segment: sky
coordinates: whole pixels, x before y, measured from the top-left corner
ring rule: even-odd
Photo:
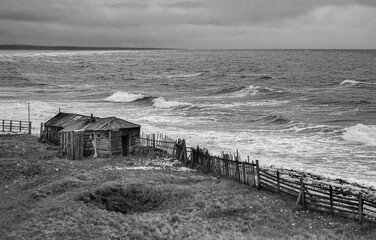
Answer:
[[[199,1],[149,0],[0,0],[0,44],[18,44],[60,46],[107,47],[144,47],[167,48],[206,49],[376,49],[376,0],[203,0]]]

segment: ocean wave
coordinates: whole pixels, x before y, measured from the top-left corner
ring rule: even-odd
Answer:
[[[239,98],[248,96],[252,96],[256,95],[260,93],[264,93],[265,94],[275,92],[275,90],[271,88],[258,86],[249,85],[248,87],[234,87],[221,89],[220,91],[215,94],[217,95],[221,95],[221,97],[234,98]]]
[[[354,86],[362,83],[360,82],[355,80],[351,80],[347,79],[343,81],[339,84],[341,85],[348,86]]]
[[[348,141],[358,142],[364,144],[368,146],[376,146],[376,125],[369,125],[357,124],[357,125],[350,127],[346,128],[343,134],[343,139],[347,140]]]
[[[204,73],[201,72],[199,73],[194,73],[186,74],[170,75],[166,77],[168,78],[188,78],[200,76]]]
[[[191,103],[181,102],[169,100],[163,97],[159,97],[152,100],[153,104],[154,107],[162,109],[173,109],[190,108],[194,106]]]
[[[347,79],[340,83],[341,86],[348,87],[352,87],[369,88],[375,88],[376,86],[376,84],[374,83],[367,82],[363,81],[359,81]]]
[[[284,131],[292,131],[296,133],[331,133],[338,134],[343,132],[342,128],[324,125],[316,125],[299,121],[295,121],[288,118],[288,117],[277,115],[269,115],[260,119],[254,120],[252,121],[256,122],[260,122],[264,125],[273,125],[278,126],[278,129]]]
[[[268,124],[280,125],[284,125],[292,122],[291,121],[289,118],[283,116],[277,115],[270,115],[265,117],[264,117],[260,119],[256,120],[257,121]]]
[[[131,93],[120,91],[113,93],[112,95],[104,99],[105,101],[116,102],[132,102],[150,97],[150,96],[138,93]]]

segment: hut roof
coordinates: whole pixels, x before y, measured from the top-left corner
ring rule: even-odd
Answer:
[[[90,121],[90,117],[89,119],[79,119],[73,122],[69,125],[64,128],[61,132],[66,132],[82,130],[99,131],[103,131],[119,129],[132,128],[137,128],[141,127],[140,125],[133,123],[129,122],[125,120],[114,117],[109,117],[105,118],[95,118],[95,121]]]
[[[89,120],[90,118],[89,116],[79,115],[81,114],[66,113],[60,112],[44,124],[47,126],[52,126],[57,127],[64,128],[79,120],[81,121],[84,120]]]
[[[97,121],[91,122],[86,126],[85,125],[85,130],[94,130],[92,131],[99,130],[106,130],[117,129],[132,128],[136,128],[141,127],[140,125],[133,123],[129,122],[125,120],[114,117],[110,117],[106,118],[103,118],[95,120]]]

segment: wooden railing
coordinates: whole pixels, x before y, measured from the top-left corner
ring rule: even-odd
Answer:
[[[258,160],[250,161],[248,156],[246,160],[242,161],[237,151],[236,154],[226,154],[222,152],[222,156],[213,156],[205,149],[199,147],[193,148],[186,147],[186,143],[184,139],[179,139],[173,142],[171,138],[166,142],[160,139],[168,139],[167,137],[161,138],[156,135],[149,135],[143,134],[143,145],[162,149],[169,149],[172,154],[185,165],[199,170],[205,173],[212,174],[218,177],[225,177],[236,181],[259,189],[263,189],[290,196],[296,199],[296,205],[300,205],[304,209],[327,212],[333,214],[341,215],[355,219],[361,222],[365,220],[376,222],[376,194],[374,190],[363,188],[353,188],[350,186],[343,186],[340,184],[331,184],[327,182],[320,181],[313,177],[307,176],[303,173],[299,175],[295,174],[291,177],[291,172],[282,169],[278,170],[270,168],[261,168]]]
[[[0,129],[2,133],[8,133],[23,134],[28,133],[26,134],[31,134],[31,122],[27,121],[9,120],[0,120]]]

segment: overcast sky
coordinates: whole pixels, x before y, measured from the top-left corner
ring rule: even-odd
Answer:
[[[162,47],[200,49],[227,49],[240,48],[244,49],[273,48],[355,48],[376,49],[376,0],[206,0],[196,1],[152,0],[0,0],[0,44],[14,44],[88,46],[111,47]]]

